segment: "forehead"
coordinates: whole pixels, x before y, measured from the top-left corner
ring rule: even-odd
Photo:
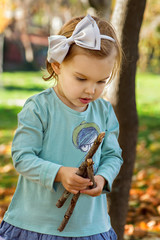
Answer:
[[[98,58],[94,56],[87,54],[82,53],[77,54],[67,61],[62,63],[62,66],[67,67],[68,71],[73,72],[71,73],[77,72],[90,77],[94,78],[94,77],[99,79],[107,77],[111,74],[112,71],[116,60],[116,56],[115,51],[112,51],[110,55],[108,57]]]

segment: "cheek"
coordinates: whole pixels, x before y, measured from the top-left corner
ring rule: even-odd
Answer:
[[[70,81],[66,82],[65,81],[65,85],[64,83],[63,88],[65,92],[68,97],[73,97],[71,98],[77,97],[78,94],[79,96],[80,90],[80,89],[74,82]]]
[[[68,83],[66,87],[67,87],[68,91],[72,93],[72,95],[76,95],[76,94],[81,92],[83,88],[82,86],[83,85],[75,81],[75,79],[71,79],[71,77],[68,81]]]
[[[101,86],[100,85],[97,89],[97,94],[101,94],[100,95],[103,93],[105,86],[105,85]]]

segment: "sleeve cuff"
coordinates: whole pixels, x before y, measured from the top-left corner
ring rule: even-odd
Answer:
[[[40,175],[40,180],[41,184],[47,188],[51,191],[56,191],[58,184],[54,182],[56,176],[58,171],[62,165],[59,165],[51,162],[47,162],[49,163],[44,165],[46,166],[42,168]]]
[[[105,174],[100,171],[99,170],[96,174],[96,175],[100,175],[106,180],[106,184],[104,186],[102,191],[102,195],[103,193],[107,194],[105,193],[110,193],[112,190],[112,185],[113,181],[110,179],[109,181],[109,179],[106,175],[108,174]]]
[[[102,194],[110,193],[111,191],[112,185],[111,187],[106,179],[106,185],[105,183],[104,187],[102,191]]]

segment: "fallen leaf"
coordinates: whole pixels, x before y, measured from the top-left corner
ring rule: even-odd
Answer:
[[[150,214],[153,215],[157,215],[156,209],[151,205],[145,204],[147,203],[142,203],[138,209],[137,210],[137,215],[142,215],[149,216]]]
[[[157,207],[157,211],[160,216],[160,205],[158,206]]]
[[[136,178],[138,181],[145,180],[143,179],[147,177],[147,173],[146,170],[142,169],[144,170],[139,171],[137,174]]]
[[[140,237],[143,237],[147,235],[147,231],[142,229],[140,228],[142,227],[135,227],[133,233],[134,236],[142,238]]]

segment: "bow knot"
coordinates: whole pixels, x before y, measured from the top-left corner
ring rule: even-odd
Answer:
[[[67,38],[65,36],[59,35],[55,35],[51,36],[48,38],[49,42],[48,55],[47,59],[49,63],[55,62],[62,63],[68,52],[71,44],[74,43],[80,47],[95,50],[100,50],[101,42],[101,38],[103,38],[113,42],[115,42],[115,41],[112,37],[105,35],[101,35],[99,29],[95,20],[89,15],[88,15],[80,21],[76,26],[73,32],[71,37]]]
[[[67,43],[71,45],[73,42],[74,44],[74,36],[72,35],[71,37],[67,38],[66,39],[66,43]]]

